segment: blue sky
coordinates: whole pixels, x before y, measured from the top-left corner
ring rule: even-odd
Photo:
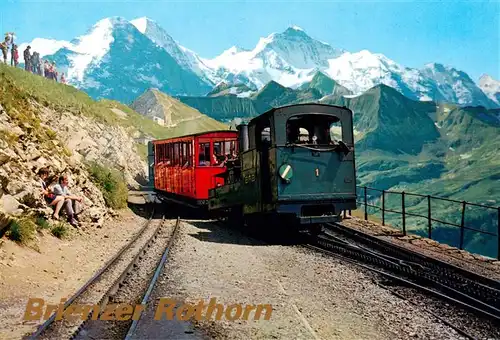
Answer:
[[[352,52],[364,49],[383,54],[401,64],[410,67],[421,67],[428,62],[441,62],[467,72],[476,81],[481,74],[487,73],[500,80],[500,3],[492,1],[376,1],[239,1],[98,1],[94,0],[78,1],[46,0],[32,1],[0,0],[0,27],[1,31],[16,30],[20,42],[29,41],[36,37],[40,37],[69,40],[82,34],[98,20],[110,16],[122,16],[129,20],[146,15],[160,23],[174,39],[204,57],[214,57],[233,45],[252,49],[260,37],[284,30],[292,24],[300,26],[312,37]]]

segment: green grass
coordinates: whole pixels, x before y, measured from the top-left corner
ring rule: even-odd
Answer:
[[[11,240],[24,245],[28,245],[30,241],[34,240],[34,236],[36,231],[36,227],[32,220],[25,218],[21,219],[13,220],[10,223],[8,233],[7,231],[6,236]]]
[[[61,222],[59,223],[51,229],[51,231],[52,235],[58,238],[62,239],[66,237],[68,233],[68,230],[65,224]]]
[[[128,192],[125,181],[122,176],[118,171],[104,167],[96,163],[91,163],[89,166],[89,172],[91,176],[91,180],[100,188],[107,206],[116,209],[124,208],[127,204]]]
[[[137,152],[144,161],[147,161],[148,159],[148,149],[147,145],[137,143],[136,146],[136,148]]]
[[[49,223],[45,218],[41,217],[37,217],[35,221],[36,225],[40,228],[38,229],[50,229],[50,227],[51,227]]]

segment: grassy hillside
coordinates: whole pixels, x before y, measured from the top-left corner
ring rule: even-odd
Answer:
[[[236,96],[237,94],[244,93],[252,91],[247,85],[243,84],[229,84],[222,82],[212,89],[207,95],[207,97],[230,96]]]
[[[262,88],[259,92],[252,96],[253,99],[259,102],[267,103],[273,107],[283,106],[282,105],[317,101],[323,96],[316,88],[309,88],[302,90],[296,90],[285,87],[273,81],[271,81]]]
[[[339,84],[334,80],[321,72],[317,72],[314,76],[310,82],[306,82],[299,88],[302,90],[314,89],[318,91],[322,96],[333,95],[339,96],[344,95],[350,95],[351,91]]]
[[[270,104],[253,100],[249,98],[241,98],[233,96],[219,96],[215,97],[175,97],[182,102],[219,121],[229,121],[236,117],[245,118],[254,117],[272,108]]]

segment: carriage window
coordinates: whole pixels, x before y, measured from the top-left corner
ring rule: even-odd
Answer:
[[[230,141],[225,141],[224,144],[224,154],[226,155],[230,155],[231,153],[232,147],[232,143],[234,142]]]
[[[187,142],[186,145],[186,166],[191,167],[193,164],[193,151],[192,144],[191,142]]]
[[[199,153],[198,165],[201,166],[209,166],[210,164],[210,143],[200,143],[199,145],[199,149],[198,153]]]
[[[188,144],[188,166],[191,167],[192,167],[193,163],[192,161],[193,159],[193,144],[194,143],[190,142]]]
[[[174,152],[172,165],[173,164],[175,166],[179,165],[179,143],[175,143],[173,144],[174,148]]]
[[[166,161],[167,165],[172,165],[173,157],[173,144],[170,143],[166,145]]]

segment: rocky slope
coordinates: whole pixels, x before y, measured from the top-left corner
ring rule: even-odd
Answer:
[[[109,212],[101,189],[91,179],[88,166],[92,161],[120,172],[130,187],[135,187],[146,179],[147,163],[137,154],[131,134],[132,130],[117,122],[126,119],[104,106],[92,101],[83,93],[68,86],[51,81],[8,66],[0,65],[0,215],[23,215],[35,213],[51,214],[51,208],[47,209],[40,195],[40,189],[36,174],[41,167],[50,167],[52,175],[68,174],[70,178],[70,189],[72,193],[84,197],[84,203],[87,208],[82,216],[82,221],[102,224],[104,216]]]

